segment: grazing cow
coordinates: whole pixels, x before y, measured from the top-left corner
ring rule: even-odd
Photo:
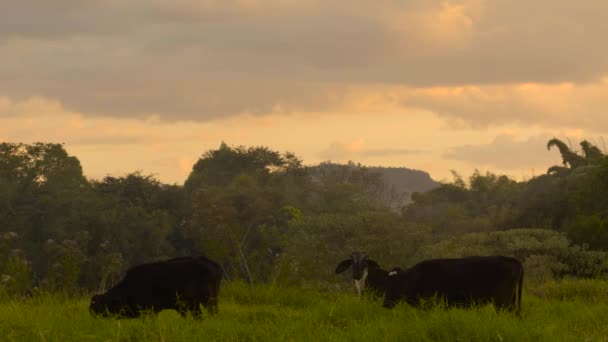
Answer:
[[[182,257],[159,262],[138,265],[128,270],[125,277],[115,286],[103,294],[92,296],[89,310],[92,315],[100,314],[104,316],[113,315],[124,317],[139,317],[142,310],[157,313],[165,309],[175,309],[183,316],[189,311],[196,317],[200,317],[202,303],[212,315],[218,311],[217,302],[222,272],[219,265],[206,257],[200,256],[198,257]]]
[[[511,257],[497,256],[476,256],[456,259],[436,259],[423,261],[406,270],[391,272],[388,277],[386,294],[383,305],[388,308],[394,307],[398,302],[402,300],[415,307],[420,306],[420,300],[430,299],[436,296],[443,300],[447,306],[469,306],[475,304],[483,304],[491,302],[500,310],[515,310],[518,314],[521,307],[521,300],[523,276],[523,267],[520,261]]]
[[[353,277],[359,298],[364,289],[374,296],[382,296],[385,292],[388,275],[388,272],[380,267],[378,263],[367,256],[365,252],[353,252],[350,258],[342,261],[337,266],[335,272],[337,274],[342,273],[352,266],[353,273]]]

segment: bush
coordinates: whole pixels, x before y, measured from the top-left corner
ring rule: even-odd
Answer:
[[[514,229],[503,231],[466,234],[449,238],[421,248],[417,254],[415,260],[419,261],[433,258],[460,257],[478,255],[502,255],[515,257],[524,263],[526,280],[541,281],[567,276],[588,277],[599,277],[608,275],[608,253],[599,251],[590,251],[585,246],[571,245],[566,235],[552,230],[540,229]]]
[[[557,281],[550,281],[541,283],[527,287],[528,292],[542,299],[563,301],[568,300],[579,300],[591,303],[604,303],[608,302],[608,281],[595,279],[572,279],[569,278]]]

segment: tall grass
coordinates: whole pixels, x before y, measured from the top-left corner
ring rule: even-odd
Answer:
[[[163,311],[159,315],[135,319],[93,319],[88,312],[88,298],[72,299],[48,294],[20,301],[0,301],[0,341],[277,341],[555,341],[608,341],[608,296],[604,282],[598,281],[552,283],[528,290],[523,301],[522,319],[508,313],[497,313],[491,305],[473,309],[440,309],[418,310],[401,304],[391,310],[383,309],[379,301],[359,300],[351,294],[322,293],[312,290],[266,286],[250,286],[240,283],[227,284],[222,288],[219,314],[214,316],[205,315],[199,322],[191,317],[183,318],[174,311]]]

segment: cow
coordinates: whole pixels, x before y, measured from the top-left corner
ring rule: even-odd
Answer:
[[[404,301],[415,307],[419,307],[423,301],[437,297],[445,303],[447,307],[456,306],[467,306],[491,303],[498,309],[511,311],[515,310],[518,316],[521,309],[521,302],[523,279],[523,266],[521,262],[514,258],[502,256],[474,256],[465,258],[445,259],[434,259],[421,262],[408,269],[389,273],[383,307],[392,308],[400,301]]]
[[[124,278],[115,286],[105,293],[92,296],[89,308],[90,312],[93,316],[100,315],[105,316],[114,315],[118,317],[134,318],[140,316],[144,310],[155,314],[165,309],[175,309],[184,317],[189,310],[195,318],[199,318],[201,313],[200,305],[204,305],[211,315],[218,312],[218,295],[222,275],[220,266],[215,262],[203,256],[196,257],[183,257],[157,262],[138,265],[128,270]]]
[[[353,252],[349,258],[338,263],[338,264],[334,273],[339,274],[345,271],[352,266],[353,273],[352,273],[356,289],[359,297],[361,297],[362,291],[365,290],[373,296],[381,296],[385,293],[386,284],[389,272],[381,268],[377,262],[369,258],[365,252]]]

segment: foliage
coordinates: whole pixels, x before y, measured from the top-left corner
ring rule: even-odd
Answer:
[[[78,289],[78,282],[80,275],[82,266],[86,261],[87,256],[84,252],[88,237],[88,232],[84,231],[77,233],[74,240],[68,239],[58,242],[51,239],[47,240],[44,247],[49,265],[47,269],[47,274],[44,283],[45,288],[51,291],[62,291],[67,294],[75,294]]]
[[[454,181],[435,187],[424,172],[367,167],[351,162],[345,165],[328,162],[306,167],[294,153],[275,151],[266,147],[230,146],[224,143],[203,153],[183,186],[163,184],[154,177],[137,171],[121,176],[107,176],[101,179],[85,179],[78,158],[70,156],[61,143],[0,144],[0,270],[4,287],[17,297],[32,291],[34,287],[75,295],[83,291],[103,291],[117,282],[128,268],[134,265],[176,256],[204,254],[221,263],[224,279],[280,285],[318,286],[326,289],[350,287],[347,274],[336,277],[333,273],[336,264],[355,250],[364,250],[385,268],[411,265],[422,258],[476,254],[507,254],[521,257],[533,278],[539,281],[563,276],[598,277],[606,275],[606,252],[608,245],[608,158],[595,146],[583,140],[580,151],[573,151],[563,142],[551,140],[548,147],[557,146],[565,159],[561,171],[518,182],[504,176],[476,171],[466,180],[454,172]],[[411,194],[412,202],[399,211],[405,189],[417,188],[394,179],[402,176],[416,178],[426,192]],[[533,227],[545,230],[509,230],[518,227]]]
[[[426,243],[429,236],[425,227],[408,224],[400,219],[398,215],[384,211],[368,211],[350,215],[328,214],[305,218],[290,225],[290,241],[286,249],[286,253],[281,256],[283,262],[288,265],[282,275],[282,280],[291,284],[327,286],[339,279],[344,287],[349,279],[347,275],[336,278],[334,271],[337,263],[348,257],[355,250],[364,251],[385,268],[403,264],[412,258],[420,246]]]
[[[13,231],[20,235],[20,242],[19,246],[31,260],[35,271],[42,269],[46,263],[41,252],[43,243],[50,238],[65,238],[78,229],[78,211],[74,210],[74,203],[77,203],[83,190],[87,185],[78,159],[68,155],[62,145],[37,143],[32,145],[20,144],[0,143],[0,202],[0,231]]]
[[[388,208],[395,210],[408,202],[410,193],[415,189],[424,191],[432,188],[437,185],[426,173],[402,168],[392,168],[366,167],[350,161],[345,165],[326,162],[308,168],[313,181],[323,189],[323,199],[317,203],[321,212],[350,211],[370,205],[374,202]]]
[[[566,233],[569,239],[575,243],[596,250],[608,250],[608,227],[605,222],[608,214],[608,170],[608,158],[596,147],[586,141],[581,141],[581,152],[573,151],[564,143],[557,139],[551,139],[547,147],[557,146],[564,160],[564,166],[550,168],[555,171],[536,177],[524,182],[516,182],[505,176],[499,176],[488,172],[484,175],[477,171],[466,182],[459,175],[455,174],[455,180],[424,193],[415,193],[412,197],[413,203],[404,208],[402,212],[404,219],[430,226],[434,234],[446,236],[463,233],[484,232],[524,227],[544,228]]]
[[[287,224],[292,218],[297,219],[302,216],[298,206],[306,206],[306,193],[311,191],[306,171],[299,160],[291,153],[281,154],[263,147],[250,148],[240,147],[233,148],[223,143],[218,150],[211,150],[204,154],[195,165],[184,186],[188,211],[180,232],[182,240],[191,242],[190,252],[214,255],[221,263],[228,279],[237,278],[246,279],[250,282],[259,281],[271,281],[275,275],[275,258],[282,250]]]
[[[13,252],[7,259],[2,268],[2,273],[0,276],[0,293],[13,297],[21,297],[27,294],[31,283],[31,264],[22,254]]]
[[[608,281],[604,280],[590,279],[573,279],[571,278],[558,281],[548,281],[537,284],[534,286],[527,286],[526,290],[531,294],[539,298],[546,300],[566,301],[575,300],[590,303],[608,303]]]
[[[31,262],[27,259],[22,250],[15,248],[19,236],[14,232],[8,232],[6,233],[0,233],[0,294],[4,294],[13,297],[19,297],[25,295],[29,289],[31,284]]]
[[[583,247],[571,244],[565,235],[551,230],[541,229],[512,229],[514,230],[466,234],[452,237],[422,248],[416,257],[417,261],[433,258],[458,257],[478,255],[502,255],[513,256],[524,263],[525,279],[535,281],[544,281],[555,278],[560,278],[567,275],[581,277],[600,277],[608,275],[608,253],[594,251],[590,251]]]
[[[477,171],[470,177],[468,186],[458,174],[454,174],[455,178],[453,183],[444,184],[425,193],[415,193],[412,197],[413,203],[403,209],[403,219],[428,225],[432,227],[435,234],[449,234],[489,231],[508,228],[507,224],[516,204],[516,196],[521,190],[521,185],[505,176],[498,176],[489,172],[484,175]]]
[[[581,149],[580,152],[574,151],[562,141],[556,138],[550,139],[547,144],[547,149],[550,150],[553,146],[557,147],[562,157],[564,167],[558,167],[554,166],[548,169],[548,173],[555,173],[568,171],[568,169],[572,170],[583,166],[593,164],[599,161],[605,156],[599,148],[584,140],[580,142]]]

